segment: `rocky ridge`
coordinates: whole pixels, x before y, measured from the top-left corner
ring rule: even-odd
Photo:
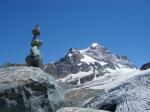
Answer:
[[[105,74],[111,72],[108,70],[112,70],[126,68],[135,68],[134,64],[125,56],[121,56],[112,54],[109,50],[102,46],[96,43],[94,43],[86,49],[82,50],[74,49],[76,48],[71,48],[67,54],[62,58],[58,61],[54,63],[48,64],[46,68],[45,67],[45,71],[49,73],[49,74],[53,74],[56,79],[60,79],[60,81],[67,82],[71,83],[75,85],[79,84],[83,84],[93,80],[96,77],[102,76]]]

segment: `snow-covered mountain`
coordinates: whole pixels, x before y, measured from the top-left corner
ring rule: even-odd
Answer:
[[[86,49],[80,50],[73,48],[69,49],[68,53],[66,53],[66,55],[58,61],[54,63],[48,65],[45,69],[48,73],[53,74],[54,77],[58,79],[58,81],[67,82],[77,85],[84,84],[95,79],[110,73],[115,70],[122,69],[127,69],[131,70],[135,69],[135,65],[125,56],[121,56],[113,54],[106,48],[96,43],[94,43],[87,48]]]
[[[124,65],[124,67],[133,68],[134,66],[132,62],[125,56],[121,56],[112,54],[109,50],[102,46],[96,43],[93,43],[91,46],[86,49],[82,50],[79,51],[84,55],[90,56],[91,57],[96,60],[100,62],[109,63],[113,64],[115,68],[122,68]]]

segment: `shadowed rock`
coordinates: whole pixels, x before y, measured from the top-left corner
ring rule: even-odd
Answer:
[[[6,67],[4,68],[0,68],[0,112],[55,112],[62,104],[64,100],[64,95],[62,90],[55,81],[49,74],[44,73],[41,69],[33,67]]]
[[[141,66],[140,70],[146,70],[150,68],[150,62],[148,63],[147,63]]]

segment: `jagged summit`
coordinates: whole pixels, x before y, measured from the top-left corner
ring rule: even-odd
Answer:
[[[77,48],[70,48],[67,54],[67,55],[71,57],[72,55],[77,54],[81,54]]]
[[[95,47],[99,47],[101,46],[97,43],[92,43],[90,47],[97,48]]]
[[[84,55],[86,55],[93,58],[94,59],[101,62],[106,62],[112,65],[115,65],[117,67],[123,66],[131,68],[134,68],[135,66],[131,60],[127,58],[129,57],[126,56],[122,56],[111,53],[108,49],[96,43],[92,43],[94,44],[90,44],[92,45],[86,49],[82,50],[79,51]]]
[[[105,48],[101,45],[95,42],[96,43],[92,43],[88,48],[80,50],[81,53],[85,53],[87,51],[91,49],[94,50],[98,49],[102,49]]]

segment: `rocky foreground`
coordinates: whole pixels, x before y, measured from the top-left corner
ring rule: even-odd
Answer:
[[[3,67],[5,68],[0,68],[0,112],[55,112],[62,104],[64,100],[64,96],[63,91],[58,85],[53,78],[49,75],[43,72],[41,69],[32,67]]]
[[[86,108],[82,108],[72,107],[64,107],[66,108],[62,108],[57,111],[58,112],[108,112],[110,111],[98,110]]]
[[[57,112],[106,112],[145,112],[149,112],[150,110],[150,69],[141,71],[136,71],[136,74],[132,73],[133,77],[130,77],[124,81],[119,83],[114,87],[106,90],[104,89],[96,89],[77,87],[79,88],[73,88],[74,86],[61,83],[61,87],[57,84],[54,78],[44,72],[39,68],[20,66],[22,67],[6,67],[0,68],[0,112]],[[107,86],[108,88],[108,84],[104,83],[98,86],[99,88]],[[60,88],[66,86],[64,91]],[[112,81],[109,85],[114,83]],[[67,85],[68,87],[70,89],[67,89]]]

